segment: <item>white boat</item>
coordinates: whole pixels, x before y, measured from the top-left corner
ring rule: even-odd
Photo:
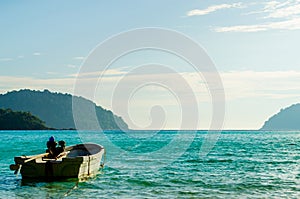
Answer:
[[[104,147],[96,144],[88,144],[80,144],[68,147],[65,148],[65,152],[57,159],[47,159],[44,157],[48,154],[41,154],[33,156],[19,156],[14,158],[16,164],[10,166],[10,170],[15,170],[16,174],[19,170],[23,178],[53,179],[54,178],[78,178],[80,179],[90,177],[96,175],[100,168],[100,166],[105,166],[100,164],[105,150]]]

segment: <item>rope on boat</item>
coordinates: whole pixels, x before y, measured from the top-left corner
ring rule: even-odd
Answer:
[[[64,194],[64,197],[68,196],[71,192],[72,191],[76,189],[78,187],[79,181],[77,181],[75,185]]]

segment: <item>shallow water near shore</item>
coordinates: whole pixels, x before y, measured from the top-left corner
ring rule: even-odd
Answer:
[[[0,166],[1,170],[0,185],[0,198],[131,198],[247,198],[280,198],[284,197],[295,198],[300,198],[300,132],[271,132],[249,131],[224,131],[210,152],[205,157],[199,156],[200,148],[206,135],[206,131],[197,131],[196,135],[188,131],[162,131],[157,133],[148,131],[133,131],[130,135],[116,131],[107,131],[103,133],[86,131],[82,132],[70,131],[0,131],[1,138],[0,143]],[[68,146],[83,142],[93,142],[103,145],[106,149],[105,167],[97,176],[80,182],[76,179],[69,179],[60,181],[46,182],[27,180],[22,180],[20,175],[16,176],[9,169],[9,165],[13,163],[14,156],[44,153],[47,139],[53,134],[57,140],[65,140]],[[174,145],[171,140],[181,133],[180,144]],[[169,150],[163,150],[173,144],[171,148],[181,153],[172,154]]]

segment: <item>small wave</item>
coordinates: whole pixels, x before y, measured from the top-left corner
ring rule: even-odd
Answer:
[[[229,159],[214,159],[202,160],[200,159],[196,160],[198,159],[194,159],[192,160],[188,160],[185,162],[192,163],[226,163],[226,162],[230,163],[234,161],[235,160]]]
[[[127,179],[127,182],[131,184],[134,184],[146,187],[151,187],[158,186],[158,183],[153,181],[148,181],[140,179]]]

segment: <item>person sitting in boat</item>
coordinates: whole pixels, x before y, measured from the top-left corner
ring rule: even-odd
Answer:
[[[57,156],[65,151],[65,141],[62,140],[58,142],[59,146],[59,147],[56,148],[56,152]]]
[[[56,146],[57,144],[53,136],[52,135],[49,139],[49,141],[47,141],[47,146],[48,150],[47,148],[46,152],[49,153],[47,157],[50,158],[55,158],[56,156]]]
[[[59,144],[60,146],[56,148],[56,155],[55,159],[59,159],[67,154],[67,152],[65,150],[65,141],[61,140],[60,142],[59,140]]]

